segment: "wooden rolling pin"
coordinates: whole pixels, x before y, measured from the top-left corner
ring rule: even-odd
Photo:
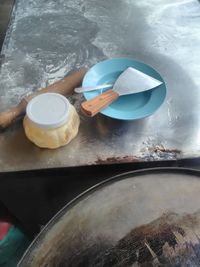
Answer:
[[[10,109],[10,110],[0,113],[0,128],[5,128],[9,126],[19,117],[24,114],[25,114],[27,104],[32,98],[40,94],[44,93],[53,92],[58,93],[64,95],[66,95],[72,92],[73,92],[74,88],[80,85],[87,70],[84,68],[80,68],[80,69],[68,75],[68,76],[61,80],[45,88],[43,88],[27,96],[25,96],[17,106]]]

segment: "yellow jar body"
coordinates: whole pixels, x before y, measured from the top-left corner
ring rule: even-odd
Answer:
[[[57,128],[48,129],[39,127],[35,124],[26,116],[25,117],[23,123],[24,128],[25,132],[26,135],[29,140],[39,147],[44,148],[55,149],[66,145],[77,135],[80,123],[79,115],[78,114],[75,108],[71,104],[70,108],[69,117],[67,122],[61,126]]]

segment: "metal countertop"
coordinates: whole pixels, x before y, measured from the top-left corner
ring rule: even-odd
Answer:
[[[163,106],[152,116],[143,120],[131,122],[123,122],[110,119],[100,115],[92,119],[81,116],[81,126],[79,134],[69,145],[55,151],[40,149],[31,144],[25,137],[20,121],[4,132],[0,133],[0,171],[32,170],[36,169],[62,167],[71,167],[117,163],[174,160],[189,158],[195,158],[200,156],[200,121],[199,117],[200,103],[200,66],[199,62],[200,52],[200,4],[198,0],[142,0],[138,1],[126,0],[67,0],[52,1],[38,0],[17,0],[12,15],[10,23],[1,53],[0,88],[0,111],[5,110],[19,101],[24,94],[42,87],[62,78],[70,71],[81,66],[90,66],[103,59],[113,57],[130,57],[146,62],[158,70],[166,82],[168,90],[167,98]],[[71,101],[79,111],[80,97],[75,95],[70,97]]]

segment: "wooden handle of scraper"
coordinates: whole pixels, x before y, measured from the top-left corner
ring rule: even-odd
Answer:
[[[113,90],[109,90],[105,92],[90,100],[86,101],[81,104],[81,106],[83,113],[91,117],[95,116],[96,114],[113,102],[119,97],[118,93]]]
[[[57,93],[64,95],[65,95],[69,94],[73,92],[74,88],[80,85],[87,70],[84,68],[80,68],[79,70],[72,73],[63,79],[45,88],[43,88],[39,90],[34,93],[24,97],[19,104],[15,107],[14,107],[7,111],[0,113],[0,128],[5,128],[11,125],[17,118],[25,113],[26,107],[29,101],[34,97],[40,94],[52,92]]]

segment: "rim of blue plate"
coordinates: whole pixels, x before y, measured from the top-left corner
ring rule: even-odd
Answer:
[[[126,58],[113,58],[104,60],[99,62],[91,67],[87,72],[84,77],[82,85],[83,87],[88,86],[94,86],[102,83],[104,79],[106,83],[107,82],[105,77],[110,76],[108,75],[114,76],[113,81],[128,67],[133,67],[163,82],[163,84],[155,88],[142,93],[133,94],[126,96],[121,96],[118,100],[107,107],[100,112],[102,114],[106,116],[114,119],[125,120],[135,120],[142,119],[151,115],[156,112],[163,103],[166,97],[166,93],[167,91],[165,82],[157,70],[156,70],[151,66],[141,61],[136,60],[132,58]],[[92,91],[90,92],[84,92],[84,96],[86,100],[90,100],[101,93],[100,91]],[[141,103],[141,104],[138,108],[136,103]],[[132,107],[132,104],[137,106],[136,108]],[[111,72],[106,70],[105,69],[111,70]]]

